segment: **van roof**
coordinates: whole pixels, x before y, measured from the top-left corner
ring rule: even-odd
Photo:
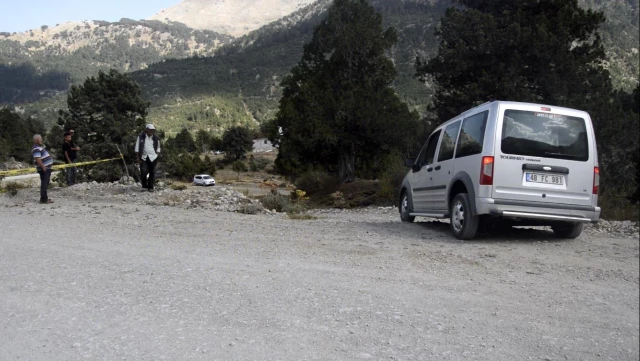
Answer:
[[[567,111],[571,111],[585,112],[580,110],[558,106],[538,103],[534,103],[522,102],[511,101],[493,100],[494,101],[489,101],[467,110],[461,113],[450,119],[438,126],[439,128],[471,112],[473,112],[488,105],[494,105],[501,106],[499,105],[514,106],[528,106],[545,107]]]

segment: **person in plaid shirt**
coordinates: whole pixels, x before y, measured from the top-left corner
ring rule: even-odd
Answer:
[[[43,144],[43,140],[41,135],[37,134],[33,136],[34,144],[31,151],[41,180],[40,195],[40,204],[47,204],[54,202],[48,198],[47,190],[49,185],[52,171],[53,159],[48,152]]]

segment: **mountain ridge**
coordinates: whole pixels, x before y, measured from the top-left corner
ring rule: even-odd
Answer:
[[[313,29],[322,19],[332,0],[320,0],[311,3],[281,18],[239,38],[218,34],[220,41],[208,48],[196,52],[187,39],[198,38],[190,32],[208,32],[192,29],[181,23],[123,19],[118,26],[124,25],[131,28],[127,40],[121,35],[119,42],[107,41],[106,50],[113,50],[111,54],[96,54],[101,52],[84,45],[72,53],[40,57],[37,52],[23,54],[22,58],[14,60],[16,65],[20,60],[34,65],[22,71],[35,73],[33,84],[44,84],[34,92],[9,90],[10,100],[3,100],[2,67],[11,62],[10,54],[2,48],[14,46],[24,47],[29,40],[19,41],[5,38],[13,34],[0,33],[0,103],[25,104],[25,111],[47,120],[49,124],[56,119],[55,110],[64,107],[64,87],[60,82],[70,72],[69,66],[80,69],[67,83],[78,82],[106,67],[113,67],[122,71],[132,71],[131,76],[140,83],[145,97],[151,101],[150,120],[172,131],[186,127],[191,130],[203,129],[220,130],[229,124],[257,125],[254,120],[262,121],[273,116],[281,93],[280,81],[301,58],[303,45],[311,39]],[[385,27],[392,26],[398,31],[399,41],[389,55],[396,65],[398,76],[394,86],[403,100],[423,115],[433,90],[432,84],[419,83],[414,77],[416,56],[427,58],[435,54],[439,39],[433,35],[445,10],[452,3],[447,0],[373,0],[374,7],[382,14]],[[604,10],[608,20],[601,30],[609,59],[607,64],[618,88],[627,89],[634,87],[638,80],[638,21],[633,17],[637,12],[638,0],[612,0],[604,4],[598,0],[579,0],[582,7]],[[173,41],[183,45],[167,47],[177,52],[162,55],[153,47],[141,47],[131,46],[137,26],[157,27],[162,32],[179,34]],[[105,32],[111,23],[103,22]],[[109,39],[119,38],[110,32]]]
[[[236,37],[242,36],[261,27],[316,1],[314,0],[182,0],[181,2],[171,7],[162,10],[149,18],[150,20],[171,21],[181,22],[194,29],[211,30]]]

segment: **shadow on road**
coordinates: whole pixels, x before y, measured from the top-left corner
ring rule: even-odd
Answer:
[[[573,240],[565,240],[556,238],[552,231],[547,228],[539,228],[521,227],[493,229],[489,227],[481,227],[473,240],[464,241],[459,240],[451,233],[449,222],[438,220],[426,220],[413,223],[396,223],[390,224],[372,223],[366,223],[367,227],[372,229],[379,234],[385,234],[394,239],[412,239],[419,238],[424,242],[480,244],[503,242],[516,243],[531,243],[538,242],[561,243],[570,242]]]

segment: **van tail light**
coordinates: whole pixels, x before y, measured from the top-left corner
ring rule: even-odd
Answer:
[[[482,161],[480,179],[480,185],[493,185],[494,162],[494,156],[486,156],[481,159]]]
[[[600,176],[599,167],[594,167],[594,174],[593,189],[593,193],[594,195],[598,195],[600,179]]]

